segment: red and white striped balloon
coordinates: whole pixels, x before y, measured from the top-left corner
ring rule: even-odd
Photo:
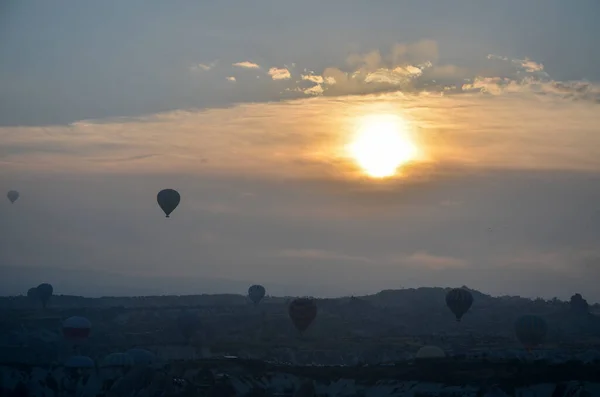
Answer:
[[[87,318],[78,316],[74,316],[69,318],[64,321],[62,330],[64,338],[70,341],[75,342],[83,341],[89,337],[91,330],[91,322]]]

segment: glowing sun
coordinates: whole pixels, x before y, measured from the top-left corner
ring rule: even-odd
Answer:
[[[388,115],[379,115],[364,118],[359,124],[356,135],[348,147],[350,155],[367,174],[374,178],[384,178],[394,175],[399,167],[415,159],[418,153],[417,147],[410,138],[407,123],[398,116]]]

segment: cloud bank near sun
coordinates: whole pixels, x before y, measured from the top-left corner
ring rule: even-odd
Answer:
[[[406,174],[424,178],[457,167],[471,168],[599,170],[600,164],[600,136],[595,133],[600,90],[597,85],[582,81],[554,81],[541,63],[492,55],[473,67],[439,64],[438,44],[430,39],[411,44],[396,44],[385,53],[377,50],[349,55],[345,66],[326,68],[318,72],[299,68],[296,63],[278,66],[262,65],[249,61],[240,61],[228,67],[217,61],[194,64],[191,71],[202,76],[222,76],[234,96],[236,90],[279,95],[279,101],[238,104],[227,108],[175,111],[127,119],[88,120],[61,126],[0,128],[0,163],[4,170],[17,170],[111,172],[137,171],[143,172],[249,173],[266,177],[277,175],[341,179],[356,178],[358,170],[344,150],[360,116],[383,113],[397,113],[408,122],[413,136],[426,155],[422,161],[407,168]],[[236,74],[235,70],[267,76],[264,80]]]

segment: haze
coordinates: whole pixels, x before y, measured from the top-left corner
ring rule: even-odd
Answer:
[[[493,294],[567,298],[578,291],[592,303],[600,300],[597,282],[600,277],[600,53],[598,20],[600,5],[596,0],[472,1],[381,1],[333,0],[325,2],[227,1],[203,2],[79,1],[57,3],[44,1],[4,1],[0,11],[0,189],[21,192],[16,204],[3,199],[0,209],[0,295],[22,294],[31,286],[49,280],[57,293],[89,296],[244,292],[249,283],[261,282],[271,294],[333,296],[370,293],[388,288],[465,285]],[[345,151],[361,118],[393,114],[404,120],[423,156],[401,165],[391,178],[370,178]],[[156,205],[156,193],[163,188],[178,189],[183,199],[168,220]]]

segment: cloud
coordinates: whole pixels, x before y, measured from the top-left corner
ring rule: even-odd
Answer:
[[[232,69],[210,71],[217,78],[203,79],[222,87],[235,105],[164,112],[138,117],[85,120],[70,124],[0,128],[0,180],[21,190],[19,219],[0,231],[0,262],[17,265],[43,263],[57,257],[73,266],[83,262],[90,268],[187,276],[234,277],[296,285],[299,291],[318,282],[322,290],[335,295],[348,289],[372,292],[386,287],[430,285],[470,285],[490,292],[569,296],[575,291],[597,296],[597,243],[600,233],[597,204],[600,200],[600,137],[597,133],[599,85],[584,81],[556,81],[536,61],[494,56],[477,65],[441,63],[435,44],[429,43],[394,47],[388,52],[368,52],[349,58],[345,64],[305,70],[298,80],[242,79],[227,86]],[[398,176],[380,181],[368,180],[345,149],[363,117],[393,113],[406,120],[407,133],[422,150],[423,157],[402,167]],[[179,189],[184,199],[172,218],[178,227],[165,230],[153,197],[165,185]],[[37,250],[16,249],[25,234]]]
[[[292,76],[287,68],[279,68],[273,67],[269,69],[268,73],[274,81],[275,80],[284,80],[288,79]]]
[[[245,61],[241,62],[233,63],[232,66],[244,68],[253,69],[258,69],[261,67],[257,64],[249,61]]]
[[[227,80],[231,82],[236,82],[236,78],[233,76],[229,76],[225,78],[227,79]]]
[[[216,62],[212,62],[214,63],[206,64],[201,63],[193,65],[189,68],[193,71],[208,71],[212,69],[216,66]]]
[[[468,262],[462,259],[444,256],[439,256],[430,254],[424,251],[419,251],[407,257],[398,259],[399,262],[407,264],[410,266],[414,266],[433,270],[452,269],[459,268],[459,269],[468,267]]]
[[[286,249],[275,253],[275,257],[291,258],[307,260],[321,260],[325,261],[329,260],[342,261],[349,261],[356,262],[369,263],[372,261],[366,257],[350,255],[337,252],[317,249]]]
[[[312,82],[316,84],[320,84],[324,83],[324,79],[322,76],[318,75],[301,75],[302,80],[308,81]]]

